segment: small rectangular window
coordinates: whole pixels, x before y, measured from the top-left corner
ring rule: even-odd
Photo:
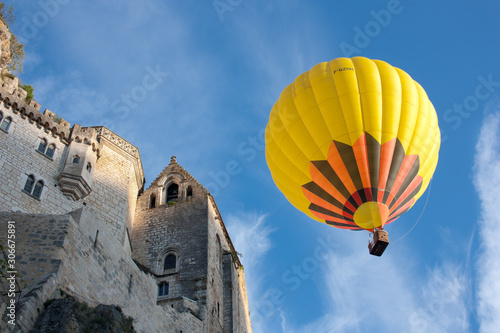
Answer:
[[[158,292],[158,296],[167,296],[169,292],[169,287],[168,283],[164,282],[163,282],[157,287],[159,287]]]
[[[10,127],[12,120],[10,117],[5,119],[1,122],[0,128],[5,131],[9,131],[8,130]]]

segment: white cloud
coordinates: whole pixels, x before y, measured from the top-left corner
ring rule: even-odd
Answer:
[[[258,268],[262,258],[268,251],[271,247],[271,242],[269,236],[273,230],[270,227],[266,225],[266,215],[254,213],[242,213],[237,215],[230,214],[226,219],[228,222],[228,228],[233,242],[238,252],[242,254],[241,260],[245,267],[252,268]]]
[[[321,249],[322,256],[327,251],[325,261],[314,274],[322,277],[316,280],[323,292],[324,311],[317,319],[305,324],[299,319],[287,312],[287,305],[278,300],[284,297],[288,299],[290,295],[270,287],[265,275],[265,258],[272,246],[271,239],[273,229],[266,223],[265,215],[243,213],[236,215],[229,215],[226,219],[229,232],[237,250],[243,254],[242,260],[244,264],[252,316],[253,330],[257,332],[281,331],[286,333],[379,332],[416,333],[431,332],[469,332],[469,304],[471,280],[468,271],[469,267],[446,261],[422,272],[418,270],[422,264],[400,243],[380,258],[370,256],[365,247],[359,247],[365,240],[365,234],[358,234],[353,237],[344,237],[334,240],[335,246]],[[268,318],[262,312],[261,308],[272,312]],[[306,260],[313,258],[312,255],[303,260],[302,267]],[[298,288],[302,288],[304,281],[300,281]],[[276,304],[266,304],[274,299]]]
[[[479,224],[479,232],[481,239],[481,256],[477,264],[478,283],[477,288],[477,312],[479,319],[481,332],[496,332],[500,326],[500,243],[500,207],[497,196],[500,191],[500,156],[499,152],[500,126],[500,112],[486,116],[484,121],[476,148],[474,182],[481,201],[481,218]]]
[[[237,251],[241,254],[241,261],[245,268],[245,273],[246,279],[248,284],[258,285],[261,278],[258,272],[262,267],[262,262],[263,258],[271,248],[271,244],[270,235],[273,230],[266,224],[266,215],[251,213],[241,213],[237,215],[230,214],[226,219],[228,231]]]
[[[266,294],[270,290],[264,291],[263,281],[265,277],[263,273],[265,267],[263,263],[265,256],[272,247],[270,236],[273,230],[270,226],[266,224],[266,215],[254,213],[241,213],[237,214],[230,214],[225,218],[228,231],[235,247],[238,252],[242,254],[241,261],[245,268],[245,276],[252,320],[252,324],[254,332],[265,332],[262,321],[255,320],[256,309],[259,305],[261,299],[267,299]]]
[[[448,263],[436,267],[421,274],[412,263],[412,259],[400,245],[397,250],[393,249],[381,258],[376,258],[368,255],[366,248],[356,249],[346,241],[340,240],[341,245],[338,251],[331,252],[322,273],[324,281],[324,300],[326,304],[324,313],[314,321],[306,325],[294,327],[293,321],[289,317],[283,326],[287,327],[286,332],[301,333],[314,332],[321,333],[344,332],[399,332],[408,333],[431,332],[468,332],[467,291],[469,280],[462,267]],[[365,235],[359,235],[359,241],[352,242],[359,244]]]
[[[409,317],[412,328],[409,332],[467,332],[469,327],[468,321],[467,296],[468,288],[470,284],[467,275],[457,266],[445,263],[442,267],[438,267],[429,272],[429,277],[426,285],[422,287],[421,307],[416,310],[413,310]]]

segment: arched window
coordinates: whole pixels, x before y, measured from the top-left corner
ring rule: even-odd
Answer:
[[[43,181],[38,181],[35,186],[32,194],[37,198],[40,198],[42,192],[43,186]]]
[[[89,173],[91,172],[92,168],[92,166],[90,162],[89,163],[88,161],[87,166],[86,168]]]
[[[39,146],[38,147],[38,151],[42,152],[40,153],[45,153],[47,146],[47,141],[44,139],[43,138],[40,142]]]
[[[29,175],[26,182],[24,187],[24,191],[31,193],[33,189],[35,179],[33,175]]]
[[[173,183],[173,184],[170,185],[167,190],[167,195],[166,202],[172,201],[176,201],[178,198],[178,184]]]
[[[77,164],[78,164],[80,159],[79,155],[74,155],[73,158],[72,163]]]
[[[166,282],[161,282],[158,286],[158,296],[167,296],[169,292],[169,284]]]
[[[173,254],[169,254],[165,257],[164,264],[164,270],[175,269],[176,267],[176,263],[177,259],[175,255]]]
[[[23,190],[29,194],[37,198],[38,199],[40,199],[43,189],[44,184],[42,180],[37,181],[35,185],[35,178],[33,175],[29,175],[27,179]]]
[[[8,131],[9,128],[11,124],[12,120],[10,117],[5,118],[2,122],[1,121],[0,127],[2,130],[7,131]]]
[[[149,206],[150,209],[156,207],[156,196],[154,193],[150,195],[150,199]]]
[[[192,187],[190,186],[188,186],[186,192],[186,198],[188,198],[192,197]]]
[[[0,123],[2,121],[3,115],[0,111]],[[2,84],[2,86],[3,86],[3,85]]]
[[[45,154],[47,154],[45,155],[51,158],[54,156],[55,149],[55,145],[54,144],[50,144],[47,149]]]

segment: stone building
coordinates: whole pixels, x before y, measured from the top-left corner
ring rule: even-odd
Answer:
[[[0,331],[30,331],[47,301],[68,294],[89,305],[112,304],[120,306],[125,315],[133,317],[135,330],[142,332],[252,332],[243,269],[213,197],[172,157],[170,163],[146,191],[143,168],[137,147],[104,127],[83,127],[70,124],[48,110],[40,113],[40,105],[33,100],[25,102],[26,94],[15,77],[4,77],[0,91],[0,241],[7,245],[8,229],[15,229],[15,269],[27,284],[16,303],[16,326],[9,324],[9,296],[4,295],[0,304]]]

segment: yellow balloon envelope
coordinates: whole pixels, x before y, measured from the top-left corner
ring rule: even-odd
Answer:
[[[410,208],[426,189],[437,164],[440,144],[440,134],[436,112],[422,87],[405,72],[382,61],[356,57],[352,58],[340,58],[318,64],[300,76],[283,91],[272,109],[266,131],[266,159],[275,183],[291,203],[310,217],[338,228],[374,231],[395,220]]]

